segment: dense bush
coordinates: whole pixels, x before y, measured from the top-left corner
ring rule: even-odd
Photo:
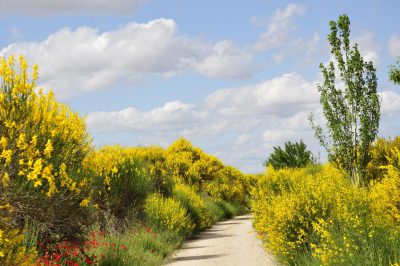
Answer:
[[[371,147],[370,151],[370,155],[371,159],[367,166],[366,173],[366,182],[370,182],[376,180],[382,180],[387,172],[387,168],[385,167],[392,163],[397,164],[396,159],[396,149],[400,150],[400,136],[396,136],[393,140],[387,140],[383,138],[379,138],[375,141]]]
[[[227,201],[238,202],[244,204],[246,199],[246,177],[239,171],[233,167],[227,166],[220,170],[213,179],[203,184],[203,190],[216,200],[219,201],[225,200]]]
[[[148,196],[145,203],[144,208],[147,222],[151,225],[157,228],[164,229],[171,231],[176,232],[180,235],[189,235],[193,230],[195,226],[190,217],[186,209],[182,206],[180,202],[173,198],[166,198],[161,195],[156,193]]]
[[[264,163],[264,166],[268,166],[270,165],[276,169],[285,168],[294,168],[303,167],[308,165],[314,163],[314,158],[310,150],[306,150],[308,149],[302,140],[298,143],[299,142],[292,143],[289,141],[284,144],[284,148],[278,147],[273,147],[274,151],[273,152]]]
[[[255,228],[262,234],[267,248],[279,257],[283,263],[294,265],[387,265],[400,261],[399,237],[400,232],[398,199],[400,195],[399,172],[395,166],[389,166],[388,173],[381,182],[375,182],[370,189],[354,187],[344,174],[330,165],[300,169],[269,170],[259,181],[253,190],[252,208],[255,219]]]
[[[86,180],[82,174],[82,161],[91,149],[91,144],[84,121],[76,113],[71,111],[67,106],[59,103],[55,100],[52,93],[35,92],[38,73],[37,65],[33,67],[32,80],[28,75],[28,66],[22,56],[19,60],[19,67],[15,66],[15,58],[11,57],[7,60],[1,58],[0,75],[0,170],[1,179],[0,186],[1,193],[0,204],[3,208],[2,219],[8,220],[1,225],[0,231],[9,231],[3,234],[8,235],[15,230],[23,231],[35,223],[39,231],[38,236],[41,241],[49,242],[65,238],[73,238],[80,237],[86,225],[90,224],[91,220],[85,206],[85,199],[88,194]],[[15,235],[13,243],[20,244]],[[13,256],[7,253],[5,257]]]
[[[188,211],[191,219],[194,223],[197,230],[202,230],[210,226],[211,226],[211,214],[207,209],[205,203],[203,199],[200,195],[195,192],[193,188],[187,185],[177,183],[173,190],[173,197],[179,201]]]
[[[28,65],[21,57],[17,68],[12,56],[7,60],[1,59],[0,76],[0,265],[29,265],[37,258],[36,264],[41,265],[63,264],[68,265],[82,264],[117,265],[131,265],[139,261],[158,262],[187,236],[198,230],[206,228],[223,217],[235,215],[242,211],[248,185],[245,176],[232,167],[226,167],[215,157],[207,154],[184,139],[179,139],[167,149],[159,147],[136,147],[106,146],[94,151],[84,121],[67,106],[56,101],[52,93],[45,94],[36,89],[37,67],[33,67],[33,74],[30,81],[27,73]],[[99,246],[88,232],[100,229],[102,236],[134,245],[149,245],[136,251],[123,245],[120,258],[114,259],[107,256],[114,256],[117,249],[113,244],[105,246],[100,260],[97,256]],[[147,239],[127,241],[129,233],[133,227],[137,228],[138,224],[149,232],[154,231],[169,237],[157,245]]]
[[[90,154],[85,160],[85,170],[94,176],[92,185],[93,191],[93,201],[106,215],[112,214],[117,220],[123,220],[129,216],[133,217],[138,216],[141,209],[148,194],[154,191],[153,183],[147,168],[143,167],[143,161],[136,155],[136,150],[125,148],[118,146],[111,146],[102,148]],[[104,213],[100,213],[102,216]]]

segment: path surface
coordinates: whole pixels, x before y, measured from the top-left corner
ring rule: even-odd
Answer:
[[[184,265],[193,266],[197,265],[205,266],[209,265],[228,266],[267,266],[278,265],[272,256],[267,254],[263,249],[261,241],[256,237],[256,233],[252,227],[250,214],[249,215],[238,216],[232,219],[220,222],[216,224],[211,228],[197,235],[185,242],[182,248],[171,258],[167,261],[166,265],[171,266],[179,266]]]

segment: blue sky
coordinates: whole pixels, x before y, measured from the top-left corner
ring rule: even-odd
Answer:
[[[326,38],[329,31],[329,21],[337,19],[340,14],[347,13],[351,20],[351,39],[358,43],[365,58],[373,61],[378,70],[379,90],[382,101],[382,115],[380,135],[385,137],[398,135],[400,107],[400,89],[387,81],[388,66],[400,56],[399,1],[273,1],[261,0],[245,1],[77,0],[0,0],[0,56],[24,54],[30,62],[40,64],[40,84],[45,90],[52,89],[57,98],[87,117],[88,128],[97,146],[107,144],[138,145],[158,144],[166,146],[179,137],[186,137],[206,151],[219,156],[225,163],[234,165],[247,172],[263,171],[262,163],[275,146],[288,141],[304,140],[314,153],[323,153],[315,139],[307,121],[308,113],[313,112],[320,118],[319,99],[315,84],[322,81],[318,65],[330,61],[329,47]]]

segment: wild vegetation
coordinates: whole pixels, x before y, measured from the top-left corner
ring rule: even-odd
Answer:
[[[232,166],[226,166],[217,158],[192,145],[188,140],[180,139],[165,149],[157,146],[141,147],[105,146],[98,149],[94,148],[84,120],[67,106],[56,101],[52,93],[44,93],[36,87],[38,67],[33,65],[31,77],[27,62],[21,56],[17,63],[14,57],[1,58],[0,78],[0,265],[158,265],[190,235],[207,228],[219,220],[232,217],[245,211],[249,202],[254,218],[254,225],[269,252],[277,256],[282,263],[292,265],[400,265],[400,136],[393,139],[376,138],[379,123],[380,107],[374,66],[362,58],[356,45],[350,48],[350,22],[347,16],[341,16],[337,23],[332,21],[329,39],[336,62],[325,66],[321,65],[324,83],[318,86],[322,107],[327,121],[326,130],[313,124],[318,139],[327,150],[329,162],[324,165],[318,165],[304,143],[285,143],[284,149],[276,147],[266,162],[268,170],[262,175],[245,175]],[[389,75],[394,84],[399,84],[399,65],[391,67]],[[336,88],[336,64],[345,88]]]
[[[311,121],[321,145],[327,149],[329,163],[322,165],[310,165],[305,167],[276,169],[271,165],[265,174],[258,178],[251,192],[251,208],[254,215],[254,224],[269,251],[276,255],[283,264],[294,265],[399,265],[400,261],[400,138],[388,139],[376,138],[380,115],[380,103],[376,92],[377,82],[374,68],[371,62],[365,62],[361,56],[356,45],[350,48],[350,21],[346,15],[342,15],[337,22],[330,22],[331,33],[328,37],[336,62],[330,62],[329,66],[320,65],[325,82],[317,87],[321,95],[321,105],[327,122],[326,129],[315,125],[311,115]],[[389,77],[394,83],[398,83],[398,67],[392,66]],[[338,68],[344,88],[337,88],[336,68]]]
[[[315,159],[311,151],[307,149],[306,144],[302,141],[293,143],[289,141],[284,144],[284,148],[278,147],[273,147],[274,151],[273,152],[264,163],[264,166],[271,166],[276,169],[287,168],[294,168],[303,167],[315,163]]]
[[[166,149],[159,147],[136,147],[108,146],[94,150],[84,120],[66,106],[56,101],[52,93],[46,94],[36,88],[38,68],[34,65],[32,77],[28,77],[28,65],[22,56],[16,65],[15,58],[1,59],[0,76],[1,80],[0,97],[0,206],[1,210],[0,225],[0,265],[157,265],[188,236],[211,225],[224,217],[231,217],[245,210],[248,187],[247,177],[233,167],[223,165],[217,158],[207,154],[184,139],[180,139]]]

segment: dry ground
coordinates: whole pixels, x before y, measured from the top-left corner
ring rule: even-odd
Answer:
[[[267,266],[278,265],[272,256],[266,253],[263,248],[260,240],[256,237],[256,233],[252,227],[250,214],[249,215],[238,216],[232,219],[223,221],[216,224],[211,228],[193,237],[184,243],[183,247],[173,256],[167,261],[166,265],[171,266],[177,266],[182,265],[193,266],[197,265],[205,266],[210,265],[233,266]]]

